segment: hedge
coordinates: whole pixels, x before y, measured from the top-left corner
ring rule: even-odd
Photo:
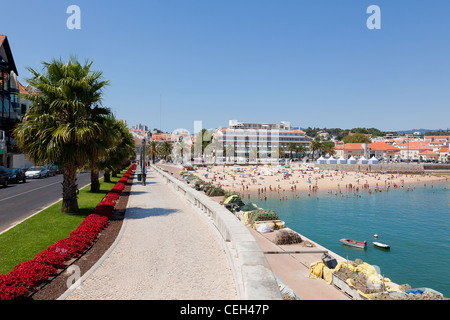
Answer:
[[[12,271],[5,275],[0,275],[0,300],[16,300],[25,298],[41,284],[45,282],[52,276],[56,275],[59,269],[65,268],[67,261],[80,255],[93,244],[99,234],[107,225],[116,203],[128,180],[136,164],[133,164],[99,204],[97,206],[91,214],[87,216],[77,228],[66,238],[60,240],[35,256],[33,260],[25,261],[17,265]]]

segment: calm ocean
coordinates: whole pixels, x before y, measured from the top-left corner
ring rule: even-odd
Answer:
[[[426,188],[423,183],[410,184],[414,188],[407,192],[407,187],[369,194],[366,190],[358,193],[360,197],[341,189],[343,197],[330,194],[325,190],[312,195],[309,199],[306,193],[297,191],[299,199],[293,196],[291,191],[284,192],[289,200],[279,201],[280,197],[274,196],[261,201],[252,196],[249,200],[264,208],[273,209],[288,227],[307,237],[343,257],[352,260],[359,258],[368,263],[379,267],[381,274],[399,284],[409,284],[412,288],[427,287],[443,293],[445,297],[450,297],[450,182],[435,182],[426,184]],[[365,250],[342,245],[338,240],[342,238],[347,238],[369,242]],[[391,250],[378,249],[372,245],[372,240],[391,245]],[[378,234],[378,240],[374,239],[373,234]],[[246,194],[245,201],[249,201]]]

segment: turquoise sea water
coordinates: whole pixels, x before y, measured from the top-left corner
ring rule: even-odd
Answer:
[[[298,200],[291,191],[285,191],[288,200],[280,201],[280,197],[275,195],[262,201],[253,196],[249,199],[245,196],[246,201],[251,201],[264,208],[273,209],[287,226],[341,256],[352,260],[359,258],[370,264],[379,266],[381,274],[399,284],[409,284],[412,288],[427,287],[443,293],[445,297],[450,297],[450,182],[440,182],[428,183],[426,187],[421,183],[413,184],[407,193],[407,187],[395,189],[391,188],[388,192],[359,192],[359,197],[342,189],[343,198],[322,190],[308,198],[307,193],[297,191]],[[342,245],[339,241],[342,237],[369,242],[366,250]],[[390,251],[379,249],[373,246],[373,240],[391,245]],[[378,239],[374,239],[373,234],[378,234]]]

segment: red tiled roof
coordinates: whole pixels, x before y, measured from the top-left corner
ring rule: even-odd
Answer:
[[[335,146],[335,149],[338,150],[343,150],[345,147],[345,150],[354,149],[358,149],[363,150],[362,145],[361,143],[346,143],[344,148],[344,144],[342,144]]]
[[[427,149],[423,151],[418,154],[431,155],[436,155],[438,154],[434,152],[429,149]]]
[[[387,143],[383,142],[377,142],[373,143],[370,143],[369,146],[371,150],[389,150],[398,151],[399,149],[399,148]]]
[[[22,94],[38,94],[32,87],[28,86],[24,86],[19,82],[21,81],[17,81],[19,89],[19,92]]]

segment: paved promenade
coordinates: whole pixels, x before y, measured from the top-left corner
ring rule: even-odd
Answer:
[[[181,300],[214,299],[219,300],[238,299],[236,287],[226,254],[217,236],[206,222],[174,193],[155,172],[149,171],[146,186],[134,179],[122,230],[111,249],[81,280],[80,285],[67,291],[60,299],[75,300],[79,299],[88,300],[119,300],[147,299],[162,300]]]

